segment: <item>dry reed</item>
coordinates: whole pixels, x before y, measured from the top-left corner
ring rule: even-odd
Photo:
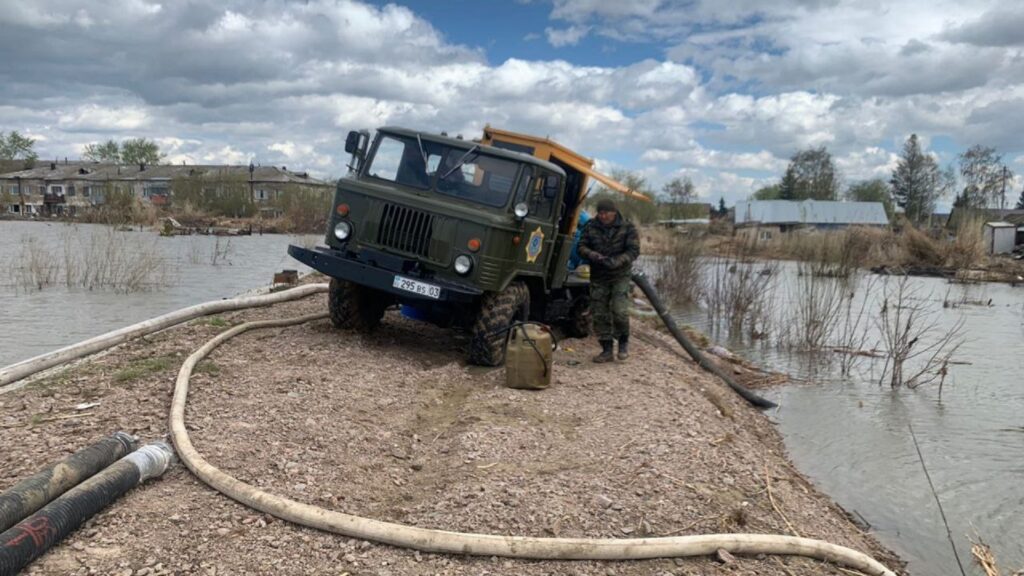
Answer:
[[[691,238],[676,238],[672,241],[669,253],[661,262],[655,278],[659,291],[667,295],[672,302],[678,304],[698,303],[701,295],[701,280],[704,266],[703,255],[703,244],[699,239]]]
[[[50,249],[39,238],[28,236],[22,238],[21,252],[14,266],[15,283],[19,288],[40,290],[57,283],[59,278],[67,288],[83,288],[89,290],[108,289],[120,293],[138,292],[164,285],[169,281],[167,266],[155,239],[139,241],[137,236],[106,228],[85,236],[76,227],[61,234],[58,244]]]

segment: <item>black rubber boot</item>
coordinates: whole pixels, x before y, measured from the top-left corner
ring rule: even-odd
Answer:
[[[602,352],[593,358],[593,362],[598,363],[604,363],[614,361],[613,344],[613,340],[601,341],[600,343],[602,347]]]
[[[629,340],[629,336],[627,335],[619,338],[618,343],[618,360],[627,360],[629,357],[628,346]]]

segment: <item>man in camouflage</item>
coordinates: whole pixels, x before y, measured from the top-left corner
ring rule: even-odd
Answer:
[[[613,340],[618,340],[618,356],[620,360],[628,359],[629,322],[632,264],[639,255],[640,249],[639,237],[635,226],[622,218],[613,202],[603,198],[597,205],[597,217],[588,223],[582,234],[578,248],[579,254],[591,263],[590,284],[591,304],[594,328],[602,348],[602,352],[593,358],[594,362],[602,363],[614,360]]]

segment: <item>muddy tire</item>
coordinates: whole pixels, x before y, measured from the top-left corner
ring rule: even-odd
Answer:
[[[387,303],[386,298],[377,291],[345,280],[332,279],[329,286],[328,299],[328,305],[330,318],[335,327],[341,329],[353,329],[359,332],[366,333],[371,332],[378,327],[386,309]]]
[[[574,303],[571,308],[568,316],[563,324],[563,328],[567,336],[571,338],[586,338],[590,336],[592,332],[590,299],[589,295],[581,295]]]
[[[507,332],[501,331],[517,319],[521,319],[523,309],[529,305],[529,291],[524,284],[517,282],[511,284],[502,292],[485,294],[482,299],[480,309],[471,331],[471,339],[469,353],[469,362],[476,365],[487,366],[499,366],[504,363],[506,352]]]

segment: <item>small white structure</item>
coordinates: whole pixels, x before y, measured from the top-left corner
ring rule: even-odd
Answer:
[[[983,238],[986,248],[990,254],[1000,254],[1012,252],[1015,246],[1017,227],[1016,225],[1008,222],[996,221],[998,222],[985,222],[983,230]]]

